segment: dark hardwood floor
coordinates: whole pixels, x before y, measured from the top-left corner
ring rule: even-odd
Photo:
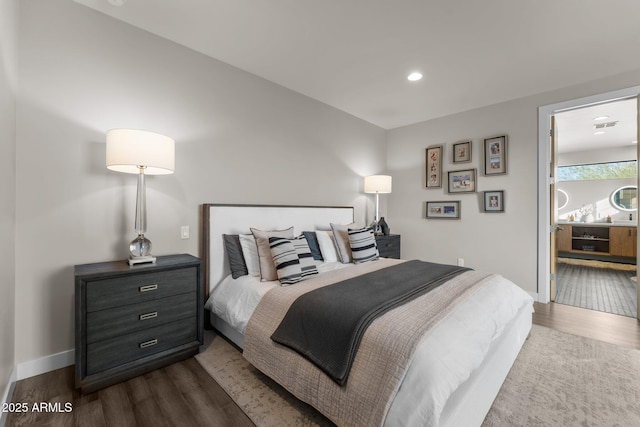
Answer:
[[[226,393],[204,370],[194,358],[186,360],[82,397],[74,388],[73,366],[19,381],[16,385],[12,401],[16,403],[26,403],[29,409],[26,413],[13,412],[8,415],[6,427],[19,426],[162,426],[253,426],[253,424]],[[640,349],[640,322],[632,318],[557,304],[535,304],[534,324],[596,339],[627,347]],[[63,411],[67,402],[72,404],[72,412],[35,412],[30,409],[41,402],[50,403],[60,402]]]
[[[72,366],[20,381],[16,385],[12,401],[16,403],[27,403],[29,410],[23,413],[13,412],[7,417],[6,427],[19,426],[85,426],[89,427],[108,426],[120,427],[133,426],[220,426],[251,427],[255,426],[226,393],[207,373],[193,357],[183,361],[84,396],[80,395],[74,388],[74,367]],[[63,409],[66,402],[72,403],[72,412],[33,412],[32,406],[41,402],[60,402]]]

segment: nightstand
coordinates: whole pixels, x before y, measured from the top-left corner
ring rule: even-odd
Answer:
[[[396,234],[392,234],[388,235],[375,235],[376,242],[380,256],[387,258],[393,258],[400,259],[400,250],[401,236]]]
[[[154,264],[139,264],[130,267],[127,261],[119,261],[79,265],[75,266],[75,327],[76,341],[75,356],[76,386],[85,394],[142,374],[197,354],[203,339],[203,321],[202,264],[200,259],[186,254],[159,256]]]

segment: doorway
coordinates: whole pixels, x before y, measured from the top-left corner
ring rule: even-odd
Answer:
[[[555,278],[551,273],[551,239],[556,240],[554,219],[551,213],[550,206],[552,202],[550,187],[552,166],[551,164],[552,152],[549,148],[549,133],[551,118],[561,113],[579,109],[579,107],[592,107],[630,98],[635,98],[640,91],[640,87],[634,87],[619,91],[568,101],[539,108],[539,152],[538,233],[538,301],[545,303],[551,301],[551,283]],[[597,237],[596,233],[592,233],[588,230],[582,230],[582,235],[593,240],[593,242],[607,240],[604,236]],[[604,247],[597,251],[590,246],[596,246],[603,243],[597,243],[593,245],[586,244],[577,249],[586,252],[604,252]],[[638,244],[636,238],[632,248],[637,253]],[[637,105],[633,113],[637,122]],[[595,125],[592,121],[591,132],[595,132]],[[601,211],[599,220],[603,220],[604,211]],[[583,209],[581,214],[587,214],[587,209]],[[637,140],[637,125],[636,128],[636,137],[632,140]],[[638,149],[636,143],[635,148],[636,154]],[[637,176],[634,180],[637,187]],[[594,221],[598,219],[597,212]],[[624,224],[630,227],[634,224]],[[597,115],[589,118],[593,120]],[[634,213],[633,217],[635,222],[636,217]],[[581,232],[578,227],[576,232]]]
[[[555,235],[557,247],[556,264],[556,293],[550,297],[557,303],[637,318],[636,250],[637,228],[637,157],[636,98],[627,98],[558,112],[554,116],[556,129],[555,154],[552,158],[555,163],[555,210],[552,214],[558,226]]]

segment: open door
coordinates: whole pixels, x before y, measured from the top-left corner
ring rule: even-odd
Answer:
[[[557,224],[558,216],[556,206],[557,195],[556,192],[556,167],[557,131],[555,118],[552,114],[551,119],[550,142],[550,165],[549,192],[550,198],[549,202],[550,210],[550,223],[549,227],[550,233],[550,275],[549,279],[550,283],[550,301],[555,301],[557,289],[556,286],[557,257],[558,253],[556,233],[559,228]]]

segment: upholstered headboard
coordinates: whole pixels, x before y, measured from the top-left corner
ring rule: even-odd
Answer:
[[[315,206],[260,205],[204,204],[202,208],[201,243],[201,256],[204,263],[205,275],[205,301],[210,291],[230,272],[224,248],[223,234],[249,234],[252,227],[265,230],[284,229],[293,226],[296,236],[304,231],[329,230],[329,223],[348,224],[354,221],[354,207]]]

